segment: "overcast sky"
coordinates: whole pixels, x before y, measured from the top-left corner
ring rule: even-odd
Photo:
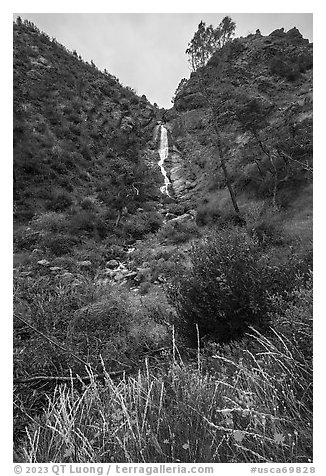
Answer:
[[[225,15],[229,15],[236,23],[236,37],[245,36],[259,28],[262,34],[266,35],[275,29],[283,27],[287,30],[295,26],[300,30],[304,37],[313,41],[312,14],[306,13],[142,13],[16,13],[24,19],[30,20],[50,36],[55,38],[69,49],[77,51],[85,61],[93,60],[100,70],[106,68],[108,72],[117,76],[123,85],[132,87],[140,95],[145,94],[152,103],[156,102],[160,107],[171,108],[171,99],[181,79],[189,76],[190,72],[185,51],[201,20],[216,27]]]

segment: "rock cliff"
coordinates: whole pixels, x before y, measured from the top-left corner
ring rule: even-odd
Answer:
[[[213,55],[206,66],[192,73],[175,98],[173,108],[164,115],[170,132],[171,152],[169,170],[175,193],[181,199],[200,199],[211,191],[224,189],[225,181],[214,146],[216,139],[213,125],[214,121],[223,140],[223,146],[232,182],[237,193],[253,194],[259,198],[272,198],[273,174],[266,152],[277,155],[275,164],[279,175],[279,201],[282,206],[282,190],[287,190],[285,203],[304,185],[311,180],[312,140],[312,44],[294,27],[286,33],[283,29],[276,30],[267,36],[262,36],[259,31],[244,38],[238,38]],[[254,128],[245,119],[250,116],[250,107],[257,123]]]

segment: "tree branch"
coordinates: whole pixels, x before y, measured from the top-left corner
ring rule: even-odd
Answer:
[[[284,152],[284,151],[277,149],[278,154],[282,157],[294,162],[301,166],[303,168],[307,171],[313,173],[313,168],[308,165],[309,164],[304,164],[301,162],[295,159],[291,156]]]

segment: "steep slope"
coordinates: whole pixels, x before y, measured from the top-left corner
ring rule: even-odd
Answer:
[[[39,31],[31,22],[18,20],[14,25],[14,185],[16,219],[27,221],[36,213],[49,210],[63,211],[89,197],[101,200],[117,210],[132,200],[140,205],[155,194],[156,187],[151,186],[152,173],[146,165],[144,158],[152,153],[146,149],[150,144],[157,110],[149,103],[145,96],[138,97],[132,89],[122,86],[114,76],[99,71],[93,62],[84,62],[76,52],[71,53],[63,46]]]
[[[226,182],[219,158],[221,151],[226,162],[230,179],[240,205],[251,199],[273,203],[278,209],[290,206],[298,194],[311,189],[312,173],[312,45],[294,28],[286,33],[283,29],[274,31],[268,36],[262,36],[259,31],[244,38],[238,38],[215,53],[205,66],[192,73],[189,81],[184,81],[174,101],[174,107],[166,113],[167,126],[171,133],[170,140],[174,147],[170,157],[169,173],[176,193],[183,201],[191,201],[197,204],[214,200],[217,208],[228,207],[231,202],[226,189]],[[215,147],[219,139],[220,147]]]

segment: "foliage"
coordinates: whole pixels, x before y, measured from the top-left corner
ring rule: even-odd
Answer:
[[[203,203],[199,205],[196,211],[196,223],[198,226],[213,225],[221,228],[230,226],[232,224],[237,225],[241,225],[242,223],[241,219],[238,214],[235,213],[234,210],[226,210],[216,204],[214,201],[206,203],[205,199]]]
[[[192,345],[196,345],[197,338],[195,325],[198,324],[200,335],[223,342],[239,339],[251,324],[263,330],[270,324],[268,314],[271,310],[270,295],[277,293],[283,294],[294,285],[297,272],[306,272],[307,268],[300,257],[290,256],[288,261],[278,262],[267,254],[263,254],[257,238],[249,236],[243,228],[230,228],[223,230],[210,232],[203,243],[195,244],[190,255],[191,267],[184,269],[180,268],[168,287],[168,294],[178,313],[178,319],[176,323],[181,333],[187,337]]]
[[[199,229],[193,221],[171,221],[166,223],[159,231],[158,236],[159,240],[165,240],[169,243],[177,244],[186,242],[193,238],[197,238],[200,234]]]
[[[277,120],[273,119],[273,105],[266,103],[261,99],[248,97],[243,99],[234,111],[243,131],[250,134],[241,154],[244,158],[242,163],[243,171],[236,184],[237,188],[255,191],[257,197],[272,197],[274,207],[287,206],[294,193],[311,181],[312,175],[312,122],[310,118],[298,122],[295,118],[298,113],[298,106],[293,105],[286,108]],[[250,156],[246,151],[250,150]]]
[[[226,16],[222,20],[218,26],[214,29],[212,25],[206,26],[205,22],[201,21],[193,38],[188,45],[186,53],[189,57],[189,62],[193,71],[195,71],[200,67],[205,66],[210,57],[220,48],[222,48],[226,43],[230,41],[234,33],[236,25],[235,24],[230,17]]]
[[[304,53],[299,53],[301,54],[295,56],[291,55],[290,57],[278,56],[274,57],[271,62],[270,69],[272,74],[285,78],[289,81],[295,81],[301,77],[301,74],[312,68],[313,63],[312,60],[312,56]]]
[[[298,65],[289,61],[287,61],[281,58],[274,58],[271,64],[271,70],[272,74],[275,74],[281,77],[285,77],[288,81],[294,81],[299,78],[300,74],[300,70]]]
[[[16,218],[22,221],[29,219],[40,210],[67,211],[74,203],[79,202],[86,196],[94,196],[100,190],[103,177],[109,177],[109,189],[112,185],[111,196],[120,195],[121,201],[109,201],[117,216],[121,202],[131,201],[136,197],[140,203],[145,201],[153,183],[142,180],[147,173],[141,158],[142,152],[151,135],[148,126],[156,113],[145,97],[141,99],[129,88],[125,88],[110,74],[100,72],[95,65],[86,63],[77,55],[39,31],[34,24],[17,21],[14,25],[14,162]],[[117,163],[124,164],[124,169],[129,169],[128,174],[123,171],[114,173]],[[142,116],[144,112],[148,125],[143,125]]]
[[[162,223],[162,218],[158,213],[151,211],[153,212],[142,212],[138,214],[132,216],[128,218],[122,223],[121,228],[124,235],[130,239],[139,239],[143,238],[147,234],[156,232],[160,227]]]
[[[312,371],[311,362],[305,358],[305,347],[298,347],[295,342],[302,329],[288,327],[290,321],[285,319],[281,328],[271,328],[268,338],[253,329],[241,345],[227,346],[215,346],[197,355],[197,365],[176,357],[178,350],[173,340],[172,345],[173,352],[166,356],[168,370],[149,366],[135,377],[131,376],[115,381],[107,374],[102,384],[96,381],[91,373],[91,384],[82,388],[58,386],[51,397],[44,416],[32,420],[27,431],[28,437],[16,453],[23,461],[31,463],[56,462],[90,463],[125,462],[157,463],[161,462],[218,463],[260,462],[269,463],[306,463],[312,461]],[[306,341],[305,345],[312,346],[312,333],[309,310],[311,299],[303,289],[299,296],[306,296],[308,305],[300,298]],[[294,342],[287,337],[290,332],[294,332]],[[289,309],[286,303],[282,315]]]

